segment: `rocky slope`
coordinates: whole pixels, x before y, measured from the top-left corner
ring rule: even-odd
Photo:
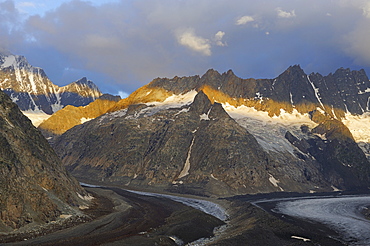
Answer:
[[[69,175],[61,164],[60,160],[42,135],[21,112],[16,104],[4,93],[0,90],[0,209],[0,233],[13,232],[14,229],[29,229],[37,225],[41,225],[53,221],[60,221],[71,216],[82,215],[78,207],[89,204],[84,200],[86,193],[79,185],[76,180]]]
[[[55,113],[49,118],[41,123],[38,127],[43,133],[47,138],[62,134],[66,131],[74,126],[78,125],[95,118],[105,113],[112,107],[121,99],[119,96],[113,96],[108,94],[104,94],[93,102],[86,106],[77,107],[70,105],[66,106],[64,109],[59,111]]]
[[[69,171],[75,176],[83,179],[117,183],[131,186],[152,187],[179,192],[223,196],[238,194],[279,191],[292,191],[309,192],[331,190],[335,187],[342,189],[350,189],[368,186],[370,179],[370,164],[363,153],[355,143],[347,128],[339,122],[334,128],[325,117],[318,126],[307,117],[308,125],[297,124],[288,126],[281,123],[269,124],[257,121],[247,122],[253,117],[229,117],[236,112],[226,112],[221,104],[211,102],[203,91],[191,91],[179,98],[167,99],[163,102],[150,105],[142,104],[130,105],[127,109],[109,113],[71,129],[58,138],[54,147]],[[351,152],[357,158],[342,153],[343,150]],[[323,149],[333,151],[327,155],[321,153]],[[319,137],[326,135],[330,140]],[[332,153],[336,154],[333,161]],[[267,128],[272,126],[272,132]]]
[[[8,54],[0,54],[0,89],[10,96],[12,100],[18,104],[19,108],[23,111],[30,111],[43,112],[50,115],[68,105],[80,106],[89,104],[91,102],[102,95],[97,86],[92,82],[84,78],[63,87],[60,87],[52,83],[41,68],[34,67],[28,63],[25,57]]]
[[[340,68],[335,73],[325,76],[315,73],[308,75],[297,65],[290,67],[275,79],[242,79],[238,77],[231,71],[221,74],[212,69],[202,76],[198,76],[166,78],[159,78],[133,92],[129,97],[108,105],[104,111],[100,110],[99,103],[96,110],[94,104],[88,107],[90,112],[113,112],[126,109],[131,105],[143,103],[148,105],[163,102],[173,97],[180,97],[192,91],[202,91],[214,102],[222,103],[227,112],[242,125],[253,123],[249,128],[254,128],[255,123],[262,124],[266,122],[273,122],[271,127],[278,131],[291,123],[281,119],[287,118],[297,125],[304,123],[313,127],[323,119],[336,119],[342,121],[350,130],[355,140],[370,160],[370,113],[369,109],[370,103],[370,81],[363,70],[356,71]],[[71,112],[82,110],[71,107],[59,112],[58,116],[46,121],[40,128],[47,136],[62,133],[83,121],[86,117],[81,114],[74,114],[77,118],[72,119]],[[257,139],[261,140],[267,136],[258,137],[260,131],[257,127],[253,134],[257,134]],[[62,127],[58,124],[53,123],[57,118],[59,122],[69,122]],[[315,116],[312,120],[308,118],[308,113],[316,111]],[[273,136],[269,136],[269,140],[279,141]],[[267,148],[276,148],[276,144],[269,147],[265,140]],[[284,137],[285,132],[279,136]]]

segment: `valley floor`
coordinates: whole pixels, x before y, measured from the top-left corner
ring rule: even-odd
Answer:
[[[276,202],[260,204],[254,201],[273,198],[284,196],[280,194],[268,194],[253,196],[236,197],[228,199],[221,199],[203,198],[209,201],[219,204],[225,208],[229,218],[225,222],[212,216],[163,196],[149,196],[140,192],[136,193],[129,192],[121,188],[113,187],[108,188],[88,187],[86,189],[96,197],[99,202],[92,208],[87,211],[95,220],[43,236],[19,242],[15,242],[3,245],[130,245],[185,245],[200,238],[213,238],[209,240],[201,240],[191,245],[282,245],[347,245],[337,240],[338,236],[336,232],[319,223],[312,222],[276,213],[268,212],[275,206]],[[213,230],[223,225],[222,229],[214,238]],[[182,195],[181,199],[192,199],[196,197]]]
[[[104,204],[87,212],[98,217],[98,218],[90,222],[85,223],[63,230],[39,237],[19,242],[13,242],[1,245],[71,245],[179,245],[191,242],[204,237],[211,237],[213,234],[213,229],[224,224],[224,222],[212,216],[193,208],[171,200],[166,198],[141,195],[129,192],[119,188],[86,188],[89,192],[99,196]],[[108,200],[104,199],[105,196]]]

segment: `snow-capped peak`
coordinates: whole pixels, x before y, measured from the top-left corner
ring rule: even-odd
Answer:
[[[0,88],[12,98],[13,102],[16,102],[22,111],[36,111],[40,110],[48,114],[52,114],[67,105],[82,106],[86,105],[91,102],[100,97],[102,94],[96,85],[92,82],[84,78],[80,80],[63,87],[60,87],[52,83],[42,69],[31,65],[24,56],[13,55],[8,52],[0,52],[0,74],[1,72]]]

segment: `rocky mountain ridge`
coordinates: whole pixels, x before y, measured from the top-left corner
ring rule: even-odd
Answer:
[[[108,94],[104,94],[93,102],[85,106],[76,107],[71,105],[66,106],[64,109],[59,111],[55,113],[49,118],[41,123],[38,127],[43,133],[44,136],[48,138],[52,137],[55,135],[60,135],[69,129],[77,125],[82,124],[101,115],[105,113],[112,107],[121,99],[120,96],[113,96]],[[68,117],[64,116],[68,115]]]
[[[0,190],[0,233],[13,233],[16,228],[18,233],[20,228],[30,229],[34,226],[44,225],[45,223],[61,221],[73,216],[83,216],[78,206],[85,206],[89,204],[89,198],[86,193],[74,178],[67,173],[60,160],[41,133],[35,128],[27,117],[23,115],[16,104],[4,93],[0,91]]]
[[[335,189],[353,189],[368,187],[370,179],[370,164],[346,127],[339,120],[323,119],[319,125],[307,117],[292,122],[283,118],[271,118],[267,112],[233,112],[227,105],[211,102],[205,92],[190,91],[179,98],[168,98],[163,102],[131,105],[125,109],[106,114],[69,130],[57,138],[54,147],[69,171],[75,176],[87,180],[95,180],[137,187],[154,187],[167,190],[204,195],[226,196],[239,194],[281,191],[293,191],[306,192],[329,191]],[[258,114],[264,113],[267,120],[263,122]]]
[[[25,57],[21,56],[2,53],[4,54],[0,54],[0,89],[10,96],[14,103],[15,101],[22,111],[30,111],[43,112],[47,114],[52,114],[57,111],[68,105],[80,106],[89,104],[91,102],[102,95],[102,94],[96,85],[92,82],[84,78],[62,87],[57,86],[50,81],[43,69],[30,65]]]
[[[158,78],[146,85],[133,92],[129,97],[118,102],[107,111],[112,112],[123,109],[133,104],[143,103],[162,102],[172,95],[183,95],[192,90],[205,92],[212,102],[217,102],[230,105],[237,107],[243,106],[252,107],[259,111],[268,112],[270,117],[279,116],[283,109],[285,112],[292,113],[295,109],[298,113],[305,114],[314,111],[318,111],[327,118],[332,118],[342,120],[346,115],[361,115],[369,111],[370,103],[370,82],[364,70],[356,71],[340,68],[333,74],[325,76],[315,73],[308,75],[297,65],[290,67],[275,79],[243,79],[236,76],[231,70],[222,74],[212,69],[208,70],[203,76],[175,77],[171,79],[165,78]],[[43,130],[54,131],[50,123],[48,127]],[[64,118],[62,111],[57,118],[60,120]],[[65,128],[64,131],[68,130],[70,128]]]
[[[337,118],[343,117],[345,113],[357,114],[361,114],[369,110],[370,102],[370,82],[364,70],[356,71],[340,68],[335,73],[324,76],[317,73],[312,73],[308,75],[301,69],[299,65],[295,65],[290,67],[280,75],[274,79],[243,79],[236,76],[231,70],[222,74],[212,69],[208,70],[203,76],[181,77],[183,78],[175,77],[173,79],[159,78],[154,80],[147,86],[150,88],[162,88],[175,94],[182,94],[193,89],[198,90],[205,88],[215,91],[233,100],[228,100],[231,105],[238,106],[242,105],[249,106],[253,106],[261,110],[269,112],[269,116],[280,115],[280,108],[290,113],[294,107],[301,113],[306,113],[317,108],[319,108],[324,111],[332,117]],[[210,97],[216,101],[220,100],[217,95]]]

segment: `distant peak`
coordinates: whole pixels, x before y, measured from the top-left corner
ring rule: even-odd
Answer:
[[[297,64],[292,66],[291,66],[287,69],[290,70],[303,71],[303,70],[299,64]]]
[[[84,77],[76,81],[76,83],[83,84],[87,84],[89,82],[86,77]]]
[[[231,75],[235,75],[232,69],[229,69],[227,72],[227,74]]]
[[[89,80],[85,77],[82,78],[72,83],[73,84],[75,84],[79,86],[85,86],[89,87],[89,88],[100,92],[100,91],[97,85],[90,80]]]
[[[293,76],[298,75],[305,75],[305,74],[304,70],[299,66],[301,65],[294,65],[289,67],[279,76],[286,75],[284,76],[288,75],[292,76],[293,74]]]
[[[220,76],[221,75],[218,71],[211,68],[212,69],[210,69],[202,76]]]
[[[337,69],[334,74],[340,73],[338,74],[346,73],[350,73],[351,71],[351,69],[349,68],[345,68],[341,67]]]

